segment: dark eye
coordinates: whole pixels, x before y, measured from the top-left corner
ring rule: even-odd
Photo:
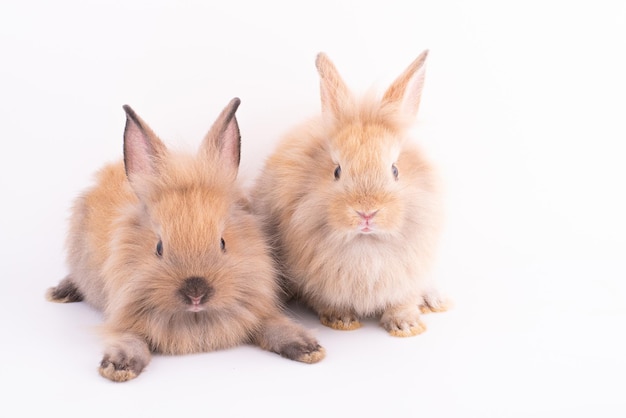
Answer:
[[[156,246],[156,254],[158,257],[162,257],[163,253],[163,244],[161,240],[159,240]]]
[[[223,238],[221,238],[220,242],[220,246],[221,250],[225,252],[226,250],[225,242]]]
[[[341,168],[338,164],[334,171],[334,176],[335,180],[338,180],[340,178],[341,174]]]
[[[397,166],[394,164],[392,164],[392,173],[395,179],[399,178],[398,177],[398,173],[399,174]]]

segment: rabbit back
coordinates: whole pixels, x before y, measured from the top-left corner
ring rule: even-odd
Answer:
[[[69,227],[66,243],[67,263],[69,271],[69,275],[77,286],[85,301],[103,312],[108,304],[110,284],[106,284],[108,278],[103,271],[103,267],[111,255],[112,249],[111,241],[116,226],[125,207],[130,208],[138,204],[138,199],[128,185],[123,163],[120,162],[106,166],[96,174],[96,184],[78,197],[73,204],[69,221]]]

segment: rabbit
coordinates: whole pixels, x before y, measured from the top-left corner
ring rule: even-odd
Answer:
[[[235,113],[241,101],[235,97],[223,110],[204,138],[195,156],[169,150],[144,121],[127,104],[123,107],[126,114],[123,161],[106,166],[97,174],[97,184],[76,199],[72,211],[67,242],[69,275],[45,294],[53,302],[73,302],[84,301],[103,312],[104,321],[101,328],[105,349],[99,368],[101,376],[120,383],[137,377],[151,361],[151,353],[175,355],[218,350],[250,343],[290,359],[306,363],[315,363],[325,358],[325,350],[310,333],[285,313],[276,268],[258,219],[247,208],[248,202],[236,180],[240,161],[240,133]]]
[[[381,326],[392,336],[407,337],[422,333],[426,327],[419,314],[446,310],[452,307],[451,299],[443,296],[434,282],[432,270],[443,225],[443,197],[440,176],[421,148],[411,141],[409,130],[413,126],[421,99],[428,50],[424,50],[378,99],[372,94],[357,99],[348,87],[327,55],[321,51],[315,59],[320,79],[321,113],[288,131],[265,160],[251,189],[252,206],[262,219],[278,262],[285,288],[291,297],[301,301],[317,313],[322,324],[336,330],[352,330],[360,327],[362,318],[379,317]]]

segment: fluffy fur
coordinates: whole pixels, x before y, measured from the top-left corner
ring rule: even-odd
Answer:
[[[151,353],[180,354],[211,351],[251,343],[294,360],[311,363],[321,360],[326,352],[311,335],[285,315],[282,309],[275,267],[257,219],[247,210],[247,203],[236,180],[239,163],[240,137],[235,114],[240,99],[234,99],[224,109],[204,139],[196,156],[171,152],[130,107],[126,106],[127,120],[124,135],[124,162],[106,166],[98,173],[96,185],[77,199],[74,205],[67,242],[69,274],[57,287],[48,290],[48,300],[59,302],[85,301],[104,312],[105,321],[101,329],[106,347],[99,372],[113,381],[123,381],[136,377],[150,361]]]
[[[361,317],[380,316],[382,326],[393,336],[412,336],[425,331],[425,325],[420,319],[420,312],[446,310],[448,303],[438,293],[429,274],[435,254],[442,223],[441,195],[434,167],[409,136],[409,130],[417,113],[424,81],[424,65],[427,55],[425,50],[392,84],[381,98],[367,97],[358,99],[352,94],[327,56],[321,52],[315,61],[320,77],[322,114],[296,127],[286,135],[266,162],[253,189],[253,206],[263,218],[288,291],[305,302],[319,314],[322,324],[344,330],[359,328]]]

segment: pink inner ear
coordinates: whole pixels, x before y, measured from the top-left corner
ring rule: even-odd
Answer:
[[[411,78],[406,88],[404,96],[402,100],[402,108],[406,113],[414,116],[418,111],[424,84],[425,76],[425,69],[421,68]]]
[[[146,136],[135,122],[129,119],[127,128],[124,135],[125,143],[124,149],[126,170],[128,175],[135,174],[150,174],[153,172],[152,159],[151,154],[152,150]]]
[[[322,108],[322,114],[327,117],[336,117],[342,113],[342,106],[344,106],[349,97],[349,93],[346,86],[336,73],[331,75],[327,75],[322,78],[320,82],[320,96]]]

